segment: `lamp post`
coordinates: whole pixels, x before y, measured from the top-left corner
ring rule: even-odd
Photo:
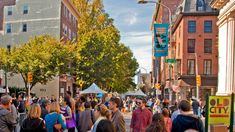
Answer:
[[[6,79],[8,79],[7,75],[8,69],[8,64],[9,58],[7,58],[7,63],[5,71],[5,93],[8,94],[8,80]],[[8,55],[10,54],[11,46],[12,45],[7,45]]]
[[[169,43],[169,47],[171,47],[172,41],[172,36],[171,38],[172,34],[172,28],[171,30],[172,22],[172,16],[171,9],[167,6],[163,4],[158,2],[159,1],[149,0],[139,0],[138,3],[139,4],[145,4],[150,3],[159,4],[159,5],[164,7],[168,10],[169,16],[169,26],[170,24],[169,28],[170,26],[169,33],[170,31],[169,39],[170,39]],[[168,90],[169,94],[169,100],[172,100],[172,95],[170,87],[171,87],[171,79],[169,85],[170,85]],[[163,66],[164,70],[164,81],[166,81],[166,77],[165,62],[165,55],[164,58],[164,68]],[[166,85],[166,82],[165,83]]]

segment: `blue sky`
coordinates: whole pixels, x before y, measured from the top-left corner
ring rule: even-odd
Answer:
[[[153,14],[155,9],[155,5],[153,4],[139,4],[138,5],[137,0],[103,0],[104,4],[105,11],[110,15],[110,17],[114,19],[114,23],[115,25],[119,30],[121,34],[121,42],[125,44],[129,47],[130,47],[132,51],[140,66],[148,70],[147,71],[147,72],[151,71],[151,55],[152,51],[151,47],[152,43],[151,29],[150,31],[152,16]],[[142,70],[142,72],[146,72],[144,71]]]

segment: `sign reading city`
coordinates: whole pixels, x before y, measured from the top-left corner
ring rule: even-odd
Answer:
[[[154,24],[154,56],[167,56],[168,54],[168,30],[169,24]]]
[[[231,106],[231,96],[209,96],[209,100],[208,115],[208,122],[209,126],[211,124],[224,124],[228,126],[230,125]]]

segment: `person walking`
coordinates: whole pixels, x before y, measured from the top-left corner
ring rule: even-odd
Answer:
[[[20,130],[20,132],[47,132],[45,124],[43,120],[43,119],[40,118],[41,114],[41,109],[39,104],[33,104],[30,109],[29,114],[28,112],[28,117],[24,120]]]
[[[163,115],[157,112],[157,113],[154,114],[152,118],[152,122],[146,130],[146,132],[167,132],[166,128],[165,127],[164,119]]]
[[[172,125],[172,121],[170,117],[169,116],[169,110],[165,108],[162,110],[162,113],[164,117],[165,129],[166,127],[167,132],[171,132]]]
[[[7,95],[5,95],[1,97],[0,112],[0,132],[12,132],[16,126],[17,122],[16,124],[16,117],[14,117],[11,111],[11,106],[12,100],[11,96]]]
[[[97,126],[96,132],[116,132],[115,128],[111,121],[109,120],[101,120]]]
[[[194,98],[192,98],[192,102],[193,114],[197,116],[198,116],[198,113],[200,105],[198,101]]]
[[[85,111],[81,112],[79,115],[78,128],[78,132],[87,132],[87,131],[91,130],[91,128],[95,121],[94,120],[94,113],[91,109],[91,106],[90,102],[85,102],[84,107],[85,105]]]
[[[133,132],[145,132],[148,126],[151,124],[152,120],[152,113],[145,107],[146,103],[146,100],[143,98],[138,98],[137,100],[136,98],[136,103],[138,108],[132,113],[132,115],[130,127],[130,131]]]
[[[110,99],[109,104],[109,108],[112,112],[112,116],[111,121],[115,127],[116,128],[116,132],[126,132],[125,125],[125,121],[123,116],[119,109],[120,107],[120,103],[121,105],[120,101],[122,100],[118,99],[120,98],[114,97]]]
[[[65,119],[63,119],[62,115],[60,113],[60,108],[59,103],[55,102],[52,102],[50,105],[50,113],[45,116],[45,120],[46,126],[48,132],[53,132],[59,130],[63,130],[61,129],[65,130],[66,128]]]
[[[199,117],[194,115],[191,110],[191,106],[189,101],[185,100],[182,100],[179,104],[178,109],[179,107],[180,113],[173,122],[171,132],[179,132],[190,131],[194,131],[203,132],[203,130],[204,130],[202,121]]]

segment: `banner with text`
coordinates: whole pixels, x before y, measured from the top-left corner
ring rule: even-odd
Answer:
[[[231,96],[209,96],[209,100],[208,117],[208,122],[209,126],[211,124],[224,124],[228,126],[230,125],[231,106]]]
[[[169,24],[154,24],[154,56],[168,56],[168,30]]]

